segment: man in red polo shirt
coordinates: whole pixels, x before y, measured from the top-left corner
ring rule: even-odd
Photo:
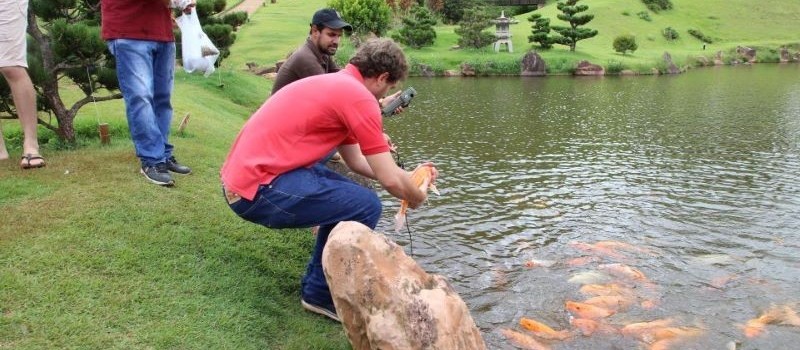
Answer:
[[[320,226],[315,249],[302,282],[301,304],[305,308],[339,321],[322,268],[322,252],[331,229],[340,221],[357,221],[371,228],[376,226],[381,214],[381,203],[376,193],[332,171],[318,161],[336,147],[349,168],[360,174],[376,180],[393,196],[407,200],[413,209],[426,200],[426,194],[412,183],[410,174],[397,166],[389,152],[389,146],[383,136],[381,111],[377,100],[407,76],[408,65],[400,47],[389,39],[376,39],[363,44],[344,69],[336,73],[313,76],[287,85],[266,101],[246,123],[233,144],[221,171],[224,194],[231,209],[243,219],[272,228],[302,228]]]

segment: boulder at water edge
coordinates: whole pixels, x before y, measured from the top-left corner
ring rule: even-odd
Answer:
[[[323,253],[323,266],[336,308],[353,348],[357,350],[366,349],[398,350],[413,349],[485,349],[485,344],[464,302],[443,277],[427,273],[396,244],[383,235],[374,232],[364,225],[354,222],[342,222],[335,227],[331,233]]]

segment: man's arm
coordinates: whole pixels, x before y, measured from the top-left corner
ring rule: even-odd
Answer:
[[[397,166],[389,152],[385,152],[367,156],[362,155],[357,144],[351,145],[343,145],[338,147],[340,154],[349,168],[359,174],[377,180],[389,193],[398,198],[408,200],[410,208],[417,208],[427,198],[427,194],[415,186],[412,181],[409,173]]]

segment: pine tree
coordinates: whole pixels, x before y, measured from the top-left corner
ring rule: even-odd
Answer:
[[[576,5],[581,0],[567,0],[557,2],[557,8],[563,13],[557,15],[557,18],[570,24],[570,27],[560,26],[552,26],[552,29],[560,35],[554,37],[552,42],[570,47],[570,51],[575,51],[576,45],[578,41],[594,37],[598,34],[597,30],[586,28],[579,28],[593,20],[594,15],[586,14],[579,14],[589,9],[587,5]]]
[[[459,24],[459,27],[455,29],[455,33],[459,35],[458,44],[463,47],[481,48],[492,44],[495,40],[494,34],[483,30],[492,25],[491,21],[492,17],[479,6],[465,9],[463,11],[463,16]]]
[[[393,35],[393,39],[413,48],[418,49],[422,47],[434,45],[433,44],[436,37],[436,33],[433,27],[437,22],[430,10],[423,6],[413,6],[410,14],[402,19],[403,26],[397,34]]]
[[[543,18],[541,14],[535,13],[528,18],[528,21],[533,23],[532,28],[532,35],[528,36],[529,43],[537,42],[542,49],[548,49],[552,47],[552,40],[549,34],[551,30],[550,25],[550,19],[546,18]]]

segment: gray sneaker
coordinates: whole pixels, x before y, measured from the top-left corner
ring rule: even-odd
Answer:
[[[191,170],[188,166],[182,165],[178,163],[174,156],[167,158],[166,163],[167,169],[172,172],[185,175],[190,174],[191,174]]]
[[[163,186],[173,186],[174,182],[172,178],[167,169],[167,163],[158,163],[153,166],[143,166],[141,169],[141,173],[150,181],[155,184]]]

